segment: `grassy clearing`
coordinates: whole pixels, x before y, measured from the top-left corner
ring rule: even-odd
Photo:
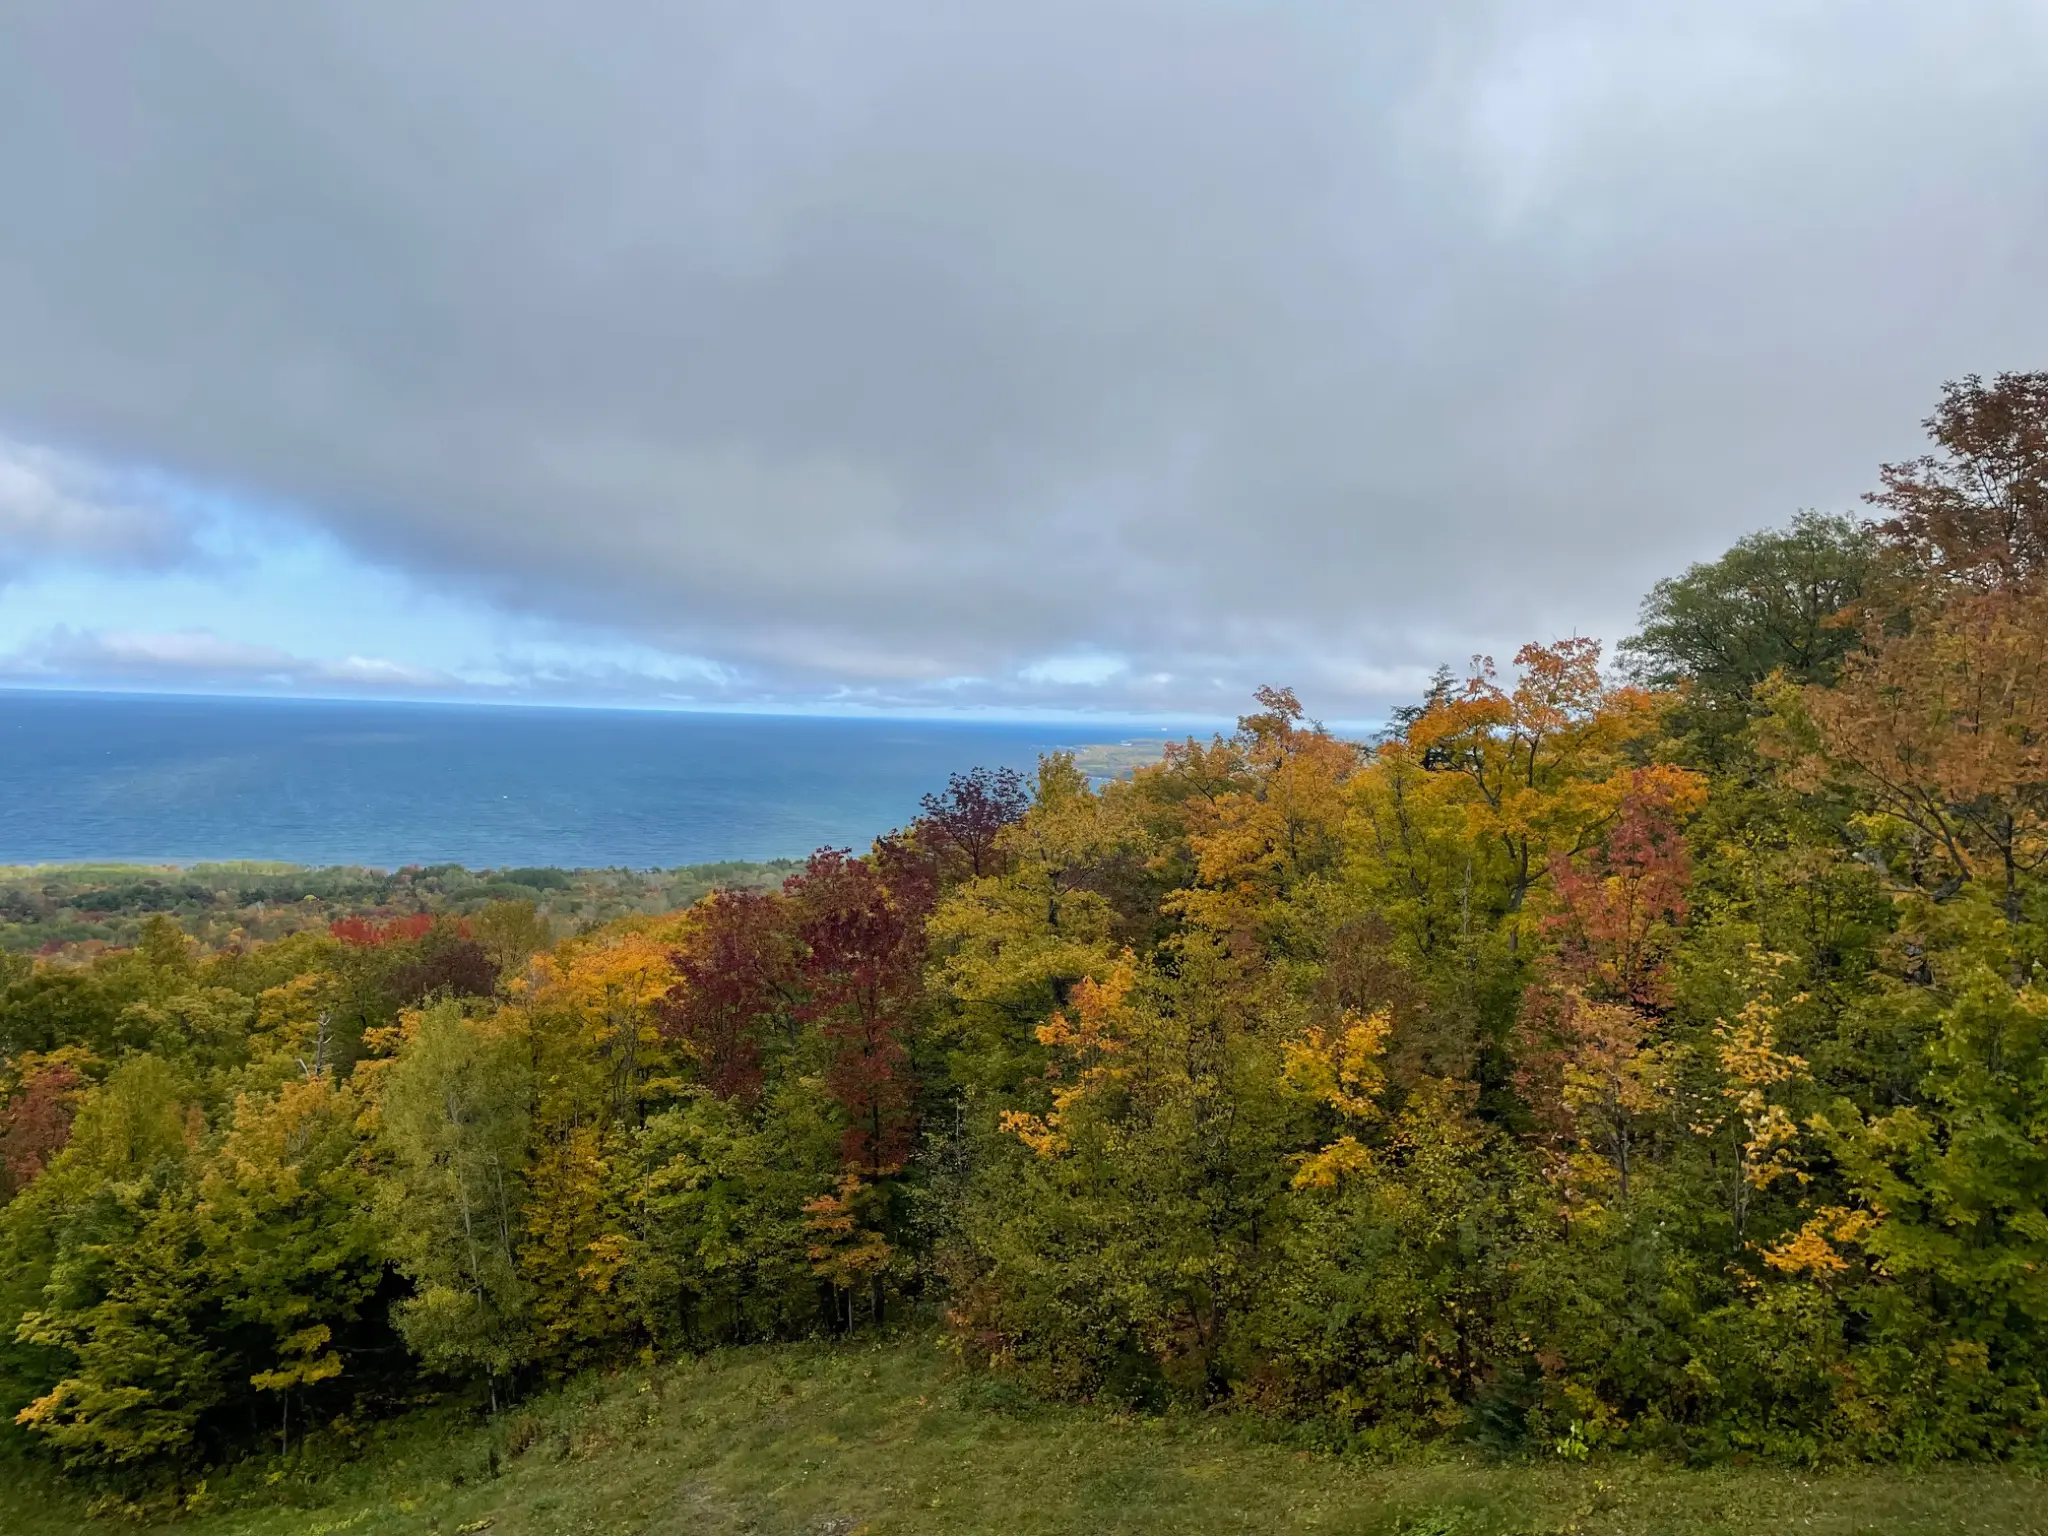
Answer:
[[[862,1348],[803,1346],[726,1352],[701,1360],[583,1380],[484,1424],[433,1412],[384,1428],[348,1463],[315,1467],[251,1466],[212,1486],[213,1506],[178,1523],[191,1536],[410,1536],[488,1531],[493,1535],[723,1536],[727,1533],[1165,1533],[1316,1531],[1416,1536],[1618,1533],[2048,1533],[2048,1483],[2035,1473],[1990,1467],[1804,1474],[1774,1469],[1673,1470],[1638,1461],[1502,1464],[1455,1458],[1391,1465],[1318,1455],[1273,1444],[1250,1426],[1214,1418],[1132,1418],[1026,1402],[988,1379],[962,1376],[934,1340],[919,1338]],[[83,1499],[0,1469],[0,1528],[10,1536],[79,1536],[134,1527],[86,1519]]]

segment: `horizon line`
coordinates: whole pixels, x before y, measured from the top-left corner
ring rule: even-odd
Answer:
[[[938,724],[1110,724],[1146,731],[1227,730],[1236,726],[1236,715],[990,706],[964,706],[945,712],[930,706],[887,706],[860,704],[775,704],[599,701],[492,697],[455,694],[316,693],[208,688],[161,688],[0,680],[0,695],[48,695],[112,699],[319,704],[366,704],[426,707],[464,707],[486,709],[712,715],[792,719],[899,721]],[[1336,721],[1329,728],[1379,730],[1378,722]]]

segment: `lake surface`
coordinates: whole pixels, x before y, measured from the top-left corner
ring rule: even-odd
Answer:
[[[1005,725],[458,705],[0,691],[0,864],[57,861],[183,862],[258,858],[309,864],[646,867],[802,855],[823,844],[856,848],[914,816],[922,793],[943,788],[949,773],[983,765],[1031,769],[1042,751],[1163,734],[1140,727]]]

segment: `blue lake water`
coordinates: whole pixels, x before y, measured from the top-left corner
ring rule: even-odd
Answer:
[[[1042,751],[1160,734],[1141,727],[1003,725],[459,705],[0,691],[0,864],[58,861],[185,862],[244,858],[387,867],[451,861],[473,866],[654,866],[801,855],[820,845],[856,847],[911,818],[924,792],[943,788],[948,774],[981,765],[1031,768]]]

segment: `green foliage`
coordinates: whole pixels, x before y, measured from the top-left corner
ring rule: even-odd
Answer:
[[[173,1457],[190,1447],[200,1417],[223,1397],[219,1352],[209,1347],[205,1314],[212,1303],[203,1246],[186,1189],[160,1175],[110,1186],[66,1223],[59,1259],[52,1267],[41,1309],[23,1314],[17,1329],[20,1342],[61,1353],[70,1372],[20,1412],[16,1420],[51,1445],[73,1466],[119,1468]]]
[[[376,1189],[357,1096],[327,1072],[286,1082],[274,1094],[238,1096],[228,1128],[200,1170],[198,1216],[214,1285],[251,1387],[277,1396],[281,1443],[289,1444],[294,1399],[332,1404],[340,1392],[308,1392],[345,1375],[350,1362],[342,1341],[378,1288],[388,1243],[374,1216]]]
[[[635,1135],[624,1165],[634,1187],[633,1237],[625,1287],[648,1335],[660,1347],[692,1347],[715,1341],[786,1337],[810,1327],[819,1306],[805,1206],[827,1190],[838,1167],[838,1130],[815,1091],[797,1079],[775,1086],[757,1110],[701,1092],[651,1118]]]
[[[2048,1409],[2048,698],[2039,680],[2047,601],[1949,476],[1914,539],[1809,517],[1657,588],[1632,655],[1646,688],[1602,674],[1597,643],[1578,636],[1442,678],[1370,749],[1332,737],[1283,689],[1262,689],[1236,730],[1100,784],[1058,755],[1034,779],[970,772],[862,858],[823,850],[780,887],[707,893],[696,875],[211,870],[212,902],[111,874],[41,875],[45,901],[125,893],[128,947],[0,964],[0,1396],[17,1446],[130,1490],[270,1444],[303,1458],[422,1395],[503,1404],[584,1367],[805,1335],[870,1336],[910,1310],[941,1317],[990,1398],[1032,1389],[1126,1409],[1245,1411],[1311,1440],[1387,1451],[1448,1442],[1577,1465],[1619,1449],[1802,1462],[2035,1456]],[[241,895],[306,886],[316,918],[264,941],[220,926]],[[1831,615],[1881,585],[1887,622],[1838,626]]]
[[[473,871],[451,865],[384,871],[344,867],[314,869],[276,863],[202,863],[181,868],[113,865],[0,866],[0,951],[17,953],[136,944],[150,916],[168,917],[207,945],[222,945],[324,930],[332,920],[365,913],[478,915],[493,903],[530,903],[557,934],[606,922],[627,914],[661,912],[693,902],[717,888],[770,888],[795,870],[796,860],[753,863],[730,861],[660,870],[569,870],[524,868]]]
[[[521,1360],[528,1286],[520,1272],[515,1247],[524,1202],[530,1079],[526,1042],[513,1033],[465,1017],[458,1003],[444,1002],[427,1009],[378,1081],[380,1138],[391,1165],[380,1192],[392,1235],[392,1254],[414,1289],[397,1311],[397,1327],[425,1364],[440,1370],[479,1368],[494,1380],[509,1373]]]
[[[157,1460],[187,1448],[200,1416],[221,1398],[220,1361],[205,1328],[211,1288],[189,1177],[189,1113],[175,1075],[163,1061],[145,1054],[125,1061],[81,1110],[68,1144],[43,1176],[3,1211],[6,1264],[25,1297],[14,1331],[17,1371],[40,1364],[51,1376],[29,1402],[9,1402],[15,1421],[78,1467],[120,1467]]]
[[[1871,532],[1847,517],[1802,513],[1787,528],[1748,535],[1717,560],[1693,565],[1684,574],[1659,581],[1642,604],[1639,632],[1622,643],[1621,654],[1640,678],[1658,687],[1687,687],[1679,719],[1711,750],[1725,755],[1749,715],[1751,693],[1764,680],[1780,673],[1799,683],[1828,683],[1858,640],[1858,629],[1847,612],[1876,576],[1881,548]]]

